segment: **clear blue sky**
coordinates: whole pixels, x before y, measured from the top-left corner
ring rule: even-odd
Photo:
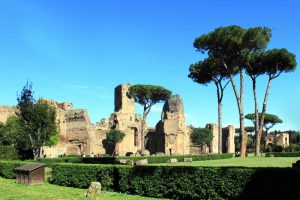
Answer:
[[[300,30],[300,1],[260,1],[254,0],[250,1],[192,0],[181,1],[167,0],[91,0],[87,1],[81,0],[0,0],[0,71],[1,75],[0,84],[1,93],[0,104],[5,105],[16,105],[16,95],[28,80],[32,80],[36,98],[42,97],[60,101],[68,101],[73,102],[76,108],[87,108],[91,119],[94,123],[104,117],[109,117],[114,108],[113,94],[115,86],[122,83],[161,85],[182,96],[186,115],[187,123],[196,126],[203,126],[207,123],[217,122],[217,103],[215,86],[201,86],[187,78],[189,65],[205,58],[196,52],[192,45],[195,38],[220,26],[239,25],[245,28],[257,26],[266,26],[272,29],[273,36],[270,43],[269,48],[286,48],[297,55],[297,60],[299,64],[300,46],[299,40]],[[279,130],[292,129],[300,130],[299,116],[300,112],[300,73],[298,68],[294,73],[284,74],[273,82],[267,108],[267,112],[276,114],[282,118],[284,123],[275,127]],[[224,99],[223,121],[224,125],[231,124],[238,126],[238,115],[236,102],[230,85],[226,91]],[[253,112],[253,102],[250,79],[246,80],[245,113]],[[160,120],[161,103],[153,108],[148,120],[149,126],[153,126]],[[259,97],[261,103],[266,83],[266,78],[259,78]]]

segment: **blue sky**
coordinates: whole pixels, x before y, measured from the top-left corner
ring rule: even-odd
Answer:
[[[21,90],[27,80],[32,80],[36,98],[42,97],[60,101],[67,101],[72,102],[76,108],[87,108],[92,122],[98,121],[104,117],[108,117],[114,110],[113,97],[114,87],[122,83],[161,85],[182,96],[186,115],[187,123],[196,126],[203,126],[207,123],[217,123],[217,109],[216,90],[214,85],[204,86],[196,84],[187,78],[189,65],[203,59],[205,55],[200,55],[193,47],[193,42],[196,37],[208,32],[219,26],[238,25],[245,28],[257,26],[265,26],[272,29],[273,36],[268,48],[286,48],[297,55],[297,60],[299,64],[300,45],[299,41],[300,29],[300,22],[299,1],[253,1],[189,0],[184,1],[158,0],[91,0],[87,1],[79,0],[0,0],[0,25],[1,29],[0,38],[0,87],[1,91],[0,104],[5,105],[16,105],[16,93]],[[300,130],[299,118],[300,108],[300,74],[299,69],[292,73],[282,75],[273,82],[266,112],[277,114],[285,123],[274,127],[281,130],[290,129]],[[235,99],[230,85],[225,92],[223,115],[223,125],[233,124],[238,126],[238,113]],[[253,112],[254,106],[251,88],[251,82],[247,78],[245,92],[245,113]],[[158,104],[153,108],[148,120],[148,125],[153,126],[159,121],[162,104]],[[261,76],[258,83],[258,93],[261,106],[267,79]],[[142,112],[138,106],[137,111]]]

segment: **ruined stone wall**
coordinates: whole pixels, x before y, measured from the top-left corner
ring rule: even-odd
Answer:
[[[285,148],[289,146],[289,134],[287,133],[282,133],[278,135],[277,138],[277,145],[279,145]]]
[[[289,146],[289,134],[287,133],[279,133],[281,134],[271,135],[267,135],[266,140],[266,145],[272,144],[273,145],[275,144],[281,146],[285,148]]]
[[[115,112],[110,115],[108,129],[116,129],[124,132],[125,136],[122,141],[118,145],[118,150],[117,154],[124,156],[130,154],[136,154],[139,149],[140,151],[141,145],[141,140],[140,136],[141,130],[141,123],[142,121],[141,116],[135,113],[135,103],[133,99],[129,99],[127,96],[128,88],[132,85],[128,84],[123,84],[115,87]]]
[[[235,131],[235,127],[231,125],[228,126],[222,129],[222,135],[223,133],[222,142],[222,152],[225,153],[235,153],[235,145],[234,141]]]
[[[130,84],[121,84],[115,88],[115,112],[126,113],[135,113],[135,104],[134,99],[129,99],[126,94],[127,94],[128,90],[128,88],[132,85]]]
[[[162,113],[162,118],[158,125],[158,129],[156,130],[158,135],[164,135],[163,143],[164,141],[164,153],[168,155],[173,154],[181,155],[185,154],[189,154],[189,134],[187,131],[185,121],[183,106],[182,100],[179,95],[172,95],[170,99],[165,102]],[[159,144],[163,141],[158,141]]]
[[[5,123],[6,123],[7,119],[11,116],[14,116],[17,110],[15,107],[5,106],[0,105],[0,122]]]
[[[210,153],[216,153],[216,155],[219,151],[219,141],[218,126],[217,124],[207,124],[206,127],[207,129],[211,130],[211,131],[213,134],[213,139],[210,146]]]
[[[59,140],[56,146],[50,147],[44,147],[44,154],[48,157],[57,157],[61,155],[82,155],[80,154],[90,155],[94,149],[98,152],[103,152],[103,147],[98,147],[101,149],[94,148],[93,138],[98,138],[94,136],[95,134],[95,127],[91,123],[86,109],[73,109],[72,103],[63,102],[65,103],[60,103],[53,101],[49,101],[49,104],[54,105],[56,109],[57,118],[56,120],[58,125],[59,131]]]

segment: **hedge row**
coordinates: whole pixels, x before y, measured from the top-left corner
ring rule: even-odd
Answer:
[[[251,168],[229,167],[195,167],[187,166],[183,167],[173,166],[136,166],[104,165],[64,164],[52,164],[52,177],[51,182],[58,185],[84,188],[88,187],[91,181],[99,181],[105,190],[112,190],[130,194],[160,198],[181,199],[277,199],[296,199],[300,198],[300,170],[289,168]]]
[[[37,159],[37,163],[38,162],[46,163],[48,166],[54,163],[76,163],[97,164],[116,164],[121,159],[127,159],[131,160],[135,162],[142,159],[148,159],[148,163],[152,164],[155,163],[165,163],[171,158],[177,158],[178,162],[183,162],[184,158],[192,158],[194,162],[195,161],[207,160],[224,159],[232,158],[234,154],[203,154],[199,155],[185,155],[163,156],[148,156],[126,157],[127,156],[119,157],[96,157],[92,158],[88,157],[69,157],[49,158],[45,158]]]
[[[0,160],[15,160],[19,159],[19,155],[17,150],[12,146],[8,146],[0,145]]]
[[[184,158],[192,158],[194,162],[195,161],[212,160],[221,159],[225,159],[232,158],[233,156],[233,154],[201,154],[199,155],[181,155],[163,156],[152,156],[134,157],[117,157],[117,160],[124,159],[129,159],[135,162],[142,159],[148,159],[148,163],[152,164],[157,163],[165,163],[171,158],[175,158],[179,161],[177,162],[183,162]]]
[[[15,171],[14,169],[23,165],[28,164],[29,164],[29,162],[17,161],[0,161],[0,176],[6,178],[10,179],[14,179],[15,177]]]
[[[276,157],[300,157],[300,152],[266,152],[265,155],[267,157],[273,157],[271,156]]]

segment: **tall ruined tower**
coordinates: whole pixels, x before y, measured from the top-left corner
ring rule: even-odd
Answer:
[[[182,99],[179,95],[172,95],[169,100],[167,100],[163,107],[162,115],[162,119],[159,123],[158,130],[163,137],[163,146],[164,146],[163,150],[165,154],[189,154],[189,136],[187,133]]]
[[[129,99],[126,94],[127,94],[128,90],[131,85],[132,84],[121,84],[116,87],[114,92],[115,94],[115,100],[114,98],[115,103],[115,107],[114,111],[116,112],[125,113],[135,113],[135,104],[134,99]]]
[[[121,84],[116,87],[114,92],[115,98],[114,113],[112,113],[109,119],[109,128],[123,131],[126,134],[122,141],[118,146],[118,155],[125,155],[131,153],[135,154],[140,148],[141,140],[140,136],[141,124],[141,116],[135,113],[135,103],[134,99],[127,98],[128,89],[133,85],[129,84]]]

